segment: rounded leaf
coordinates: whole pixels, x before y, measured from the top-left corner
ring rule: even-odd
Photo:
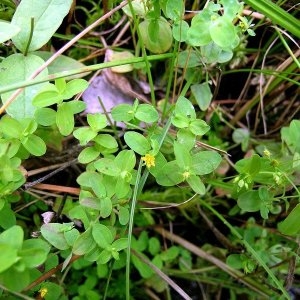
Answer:
[[[22,145],[33,155],[37,156],[41,156],[45,154],[46,152],[46,145],[45,143],[40,137],[33,134],[31,134],[26,138],[24,142],[22,140]]]
[[[143,43],[147,49],[154,53],[161,53],[165,52],[171,48],[173,40],[171,27],[168,22],[162,17],[158,19],[153,19],[149,20],[147,19],[140,23],[139,26],[140,31]]]
[[[87,147],[82,150],[78,157],[78,161],[83,164],[86,164],[91,162],[96,159],[100,155],[99,151],[98,151],[93,147]]]
[[[106,248],[110,245],[111,245],[114,239],[114,237],[112,233],[109,228],[101,224],[94,224],[92,230],[92,234],[95,241],[100,247],[105,249]]]
[[[252,191],[248,191],[240,195],[238,199],[238,205],[243,211],[250,212],[254,212],[259,211],[262,203],[261,199],[259,197],[259,193],[260,192],[251,190]]]
[[[71,225],[71,227],[73,223],[62,224],[56,223],[49,223],[41,226],[41,233],[44,238],[52,245],[56,248],[60,250],[65,250],[69,248],[70,247],[66,240],[64,236],[64,232],[67,228],[67,226]]]
[[[97,114],[88,114],[87,117],[87,121],[88,123],[92,129],[92,130],[97,132],[98,131],[106,127],[107,125],[107,119],[105,115],[100,113],[95,113]]]
[[[193,172],[197,175],[203,175],[208,174],[212,172],[218,167],[222,160],[221,156],[218,152],[214,151],[201,151],[192,156],[192,163],[191,167]]]
[[[37,50],[47,43],[56,31],[69,11],[73,0],[45,0],[41,1],[37,0],[22,0],[17,7],[17,8],[12,19],[12,24],[20,27],[21,31],[16,35],[12,39],[15,45],[20,51],[24,52],[28,44],[29,39],[31,42],[27,50],[32,51]],[[30,39],[30,35],[33,29],[31,41]],[[33,27],[32,29],[31,22],[33,18]]]
[[[151,105],[147,104],[142,104],[138,106],[135,115],[135,117],[139,120],[146,123],[151,123],[156,122],[159,118],[159,116],[157,110]]]
[[[78,237],[75,241],[73,247],[72,252],[77,255],[83,255],[87,253],[95,247],[95,242],[92,235],[92,231],[90,228],[87,230]]]
[[[53,109],[49,108],[40,108],[35,111],[35,115],[34,116],[37,123],[44,126],[50,126],[56,123],[56,113]]]
[[[41,58],[32,54],[25,56],[21,54],[14,54],[9,56],[2,61],[0,65],[0,78],[1,86],[4,86],[27,80],[29,76],[31,76],[44,62]],[[36,107],[32,104],[32,100],[38,92],[41,89],[49,83],[41,83],[35,85],[26,87],[8,107],[6,111],[8,114],[17,119],[22,119],[28,117],[33,117]],[[1,98],[4,104],[15,91],[12,91],[1,94]],[[35,77],[36,79],[40,79],[45,77],[49,74],[46,68],[40,74]]]
[[[95,137],[97,136],[97,132],[96,132],[89,127],[87,126],[85,127],[81,127],[75,130],[74,131],[73,133],[74,137],[80,141],[80,145],[85,145]]]
[[[120,121],[127,122],[133,119],[134,117],[134,111],[132,105],[126,104],[121,104],[114,107],[111,112],[112,118],[116,121]]]
[[[145,155],[151,148],[151,146],[149,142],[142,134],[136,132],[130,131],[125,133],[124,138],[126,143],[132,150],[141,155]]]
[[[237,36],[234,25],[230,19],[224,16],[221,16],[212,21],[209,27],[209,31],[212,39],[216,44],[222,48],[228,49],[233,49],[236,45],[235,46]]]
[[[20,27],[5,21],[1,20],[0,21],[0,43],[3,43],[10,39],[18,33],[21,29]]]
[[[57,110],[56,117],[56,123],[61,134],[65,136],[66,136],[72,133],[74,126],[74,118],[72,110],[68,103],[61,103],[63,104],[59,105]]]

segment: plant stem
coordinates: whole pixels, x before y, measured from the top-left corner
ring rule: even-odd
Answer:
[[[134,218],[135,208],[137,200],[137,196],[139,188],[140,182],[141,173],[142,165],[142,161],[140,160],[138,168],[137,175],[135,183],[130,211],[130,215],[128,233],[128,245],[127,249],[126,266],[126,300],[130,300],[130,267],[131,247],[131,240],[133,228]]]

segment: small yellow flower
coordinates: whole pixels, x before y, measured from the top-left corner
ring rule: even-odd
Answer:
[[[147,153],[146,155],[141,158],[145,163],[148,168],[152,167],[153,166],[154,168],[155,164],[155,157],[151,154]]]
[[[190,174],[191,176],[190,172],[186,171],[182,174],[185,181],[186,180],[190,177]]]
[[[264,155],[268,158],[270,158],[271,154],[269,150],[266,148],[265,148],[263,152]]]
[[[42,299],[43,299],[48,292],[48,289],[46,288],[42,288],[39,290],[40,296]]]

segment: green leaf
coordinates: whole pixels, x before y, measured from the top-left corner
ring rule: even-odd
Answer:
[[[110,216],[113,208],[111,199],[109,197],[105,197],[100,200],[100,215],[102,218],[106,218]]]
[[[112,243],[112,247],[115,248],[116,251],[120,251],[128,247],[128,239],[126,238],[121,238],[116,240]]]
[[[75,95],[84,91],[88,86],[89,85],[87,81],[83,79],[74,79],[68,82],[64,91],[62,94],[63,99],[69,99]]]
[[[203,135],[209,131],[210,130],[210,126],[204,121],[199,119],[194,119],[196,120],[192,120],[189,125],[189,128],[193,134],[198,135]]]
[[[238,199],[238,205],[243,211],[250,212],[255,212],[260,210],[261,204],[261,200],[259,196],[259,193],[260,192],[251,190],[252,191],[248,191],[240,195]]]
[[[35,106],[40,108],[49,106],[60,103],[63,99],[59,93],[56,87],[52,84],[47,84],[49,85],[45,85],[43,89],[33,98],[32,103]]]
[[[88,114],[87,117],[87,121],[90,126],[92,129],[92,130],[97,132],[106,127],[107,125],[107,120],[105,115],[100,113],[95,113],[97,114]]]
[[[178,20],[173,24],[172,31],[173,36],[176,41],[180,42],[184,42],[186,41],[189,28],[189,26],[187,22],[183,20]]]
[[[184,128],[182,128],[178,130],[177,135],[177,142],[185,146],[187,150],[191,150],[195,145],[196,138],[194,134],[189,130]]]
[[[0,20],[0,43],[3,43],[10,39],[18,33],[21,29],[20,27],[10,23],[6,21]]]
[[[104,249],[99,256],[98,261],[97,259],[97,264],[107,264],[108,261],[112,258],[112,254],[111,251]]]
[[[134,255],[132,255],[132,262],[135,267],[138,271],[142,278],[150,278],[153,274],[154,273],[152,269],[146,264],[137,257]],[[145,254],[138,252],[139,256],[141,256],[145,258],[145,260],[149,260]]]
[[[172,123],[175,127],[180,128],[186,128],[188,127],[190,123],[190,119],[184,115],[179,113],[177,113],[172,116]]]
[[[225,16],[221,16],[212,21],[209,27],[210,36],[215,43],[222,48],[227,49],[227,48],[231,49],[235,48],[236,44],[236,41],[239,39],[236,33],[235,27],[233,24],[231,19]]]
[[[247,165],[246,166],[246,173],[247,171],[250,175],[254,176],[259,173],[259,172],[261,169],[261,162],[262,158],[259,155],[255,154],[249,160]]]
[[[242,150],[245,152],[248,148],[249,143],[250,139],[250,133],[248,129],[244,128],[238,128],[233,131],[232,138],[235,143],[240,144],[241,144]]]
[[[47,258],[48,254],[50,250],[50,247],[48,243],[40,239],[29,239],[24,241],[22,248],[19,252],[19,254],[21,257],[21,262],[25,264],[27,268],[33,268],[37,267],[45,262]]]
[[[300,120],[294,120],[290,123],[289,127],[283,127],[281,130],[281,135],[282,141],[284,141],[293,153],[294,152],[299,152],[300,154]]]
[[[72,248],[74,244],[76,239],[80,236],[80,234],[78,230],[74,228],[68,231],[64,231],[64,236],[68,244],[69,244]]]
[[[157,110],[151,105],[147,104],[142,104],[138,106],[135,115],[135,117],[139,120],[146,123],[152,123],[158,121],[159,117]]]
[[[8,269],[9,268],[19,260],[20,258],[17,253],[19,251],[10,245],[1,243],[0,246],[0,254],[1,252],[0,259],[0,273]]]
[[[66,240],[64,235],[64,231],[73,229],[72,228],[73,224],[72,222],[70,223],[62,223],[64,224],[57,223],[53,223],[43,224],[41,227],[41,233],[44,238],[52,245],[56,248],[60,250],[65,250],[69,248],[70,247]]]
[[[64,90],[65,91],[67,83],[66,82],[65,78],[59,78],[55,79],[55,86],[57,89],[59,93],[59,94],[63,94]],[[63,96],[61,97],[64,99],[66,99]]]
[[[238,14],[242,12],[243,8],[243,3],[238,1],[239,0],[222,0],[222,4],[224,9],[224,15],[230,19],[234,19],[237,15]]]
[[[135,166],[136,162],[136,158],[135,153],[131,150],[121,150],[123,151],[119,152],[114,161],[119,168],[123,171],[128,171],[128,172],[133,170]]]
[[[114,149],[118,147],[118,144],[115,138],[112,136],[108,134],[99,134],[97,137],[97,144],[98,144],[108,149]]]
[[[80,144],[80,145],[84,146],[85,145],[90,141],[97,136],[97,132],[96,132],[92,129],[90,127],[86,126],[87,127],[81,127],[75,130],[74,130],[73,134],[75,138],[79,140]]]
[[[0,121],[0,129],[2,132],[3,133],[9,137],[19,139],[20,136],[22,136],[23,129],[20,123],[16,120],[8,116],[4,116]]]
[[[194,175],[190,175],[186,180],[187,182],[193,190],[195,192],[201,195],[204,195],[206,191],[205,187],[203,183],[199,177]]]
[[[188,150],[185,146],[185,145],[179,143],[175,141],[174,144],[174,152],[176,160],[177,165],[182,169],[184,170],[188,170],[190,168],[191,164],[191,156]]]
[[[126,104],[121,104],[114,107],[111,112],[112,117],[115,121],[119,121],[128,122],[134,118],[135,111],[134,110],[132,105]]]
[[[278,228],[281,233],[288,235],[294,236],[300,233],[300,225],[299,221],[300,217],[300,204],[297,204],[289,214],[283,221],[278,224]]]
[[[167,0],[165,11],[166,11],[166,16],[172,20],[175,20],[173,21],[180,19],[184,12],[185,11],[184,2],[180,0]]]
[[[187,43],[192,46],[202,46],[206,45],[211,42],[212,39],[209,30],[209,26],[211,19],[211,14],[206,10],[204,10],[199,13],[193,17],[191,24],[191,26],[188,30],[187,35]]]
[[[104,249],[111,245],[114,239],[114,237],[110,229],[107,227],[101,224],[97,223],[98,224],[94,224],[92,228],[92,234],[95,241],[100,247]]]
[[[79,184],[82,186],[92,188],[97,197],[102,198],[106,196],[106,191],[105,187],[102,182],[102,177],[100,173],[90,171],[86,171],[86,172],[81,173],[79,177],[77,179],[78,184]]]
[[[92,230],[93,229],[89,228],[76,239],[73,246],[72,252],[77,255],[83,255],[87,253],[94,248],[96,244],[93,238],[92,231]]]
[[[202,58],[199,53],[193,50],[188,50],[190,51],[185,50],[181,52],[179,52],[177,59],[177,66],[180,68],[193,68],[202,65]]]
[[[45,154],[46,152],[46,145],[45,143],[40,137],[33,134],[32,134],[27,137],[23,142],[22,140],[22,144],[25,148],[29,152],[33,155],[37,156],[41,156]]]
[[[177,258],[175,257],[178,257],[179,253],[179,248],[176,246],[171,246],[171,247],[164,251],[160,254],[160,258],[164,261],[171,261]]]
[[[67,103],[71,110],[74,116],[75,113],[76,114],[80,113],[85,110],[86,106],[86,103],[82,101],[76,100],[70,100],[72,101],[68,101],[68,103]]]
[[[149,240],[149,251],[153,256],[159,253],[161,249],[161,245],[159,239],[155,237],[151,237]]]
[[[63,104],[59,105],[57,110],[56,117],[56,123],[61,134],[65,136],[67,136],[72,133],[74,126],[74,118],[73,113],[68,103],[61,103]]]
[[[24,52],[30,39],[31,29],[31,17],[34,21],[32,38],[27,51],[33,51],[38,49],[48,42],[58,28],[69,11],[73,0],[46,0],[42,1],[36,0],[22,0],[16,10],[12,19],[12,24],[20,27],[21,31],[17,35],[12,38],[14,44],[20,51]]]
[[[205,83],[199,84],[193,84],[191,87],[191,91],[195,98],[197,103],[202,111],[206,111],[209,107],[212,99],[212,94],[208,83],[206,81]]]
[[[120,206],[118,210],[119,212],[118,216],[120,224],[123,225],[124,225],[128,224],[129,220],[129,216],[130,216],[128,208],[126,208],[122,206]]]
[[[63,288],[58,284],[53,283],[48,281],[49,282],[44,281],[41,285],[40,289],[44,288],[47,289],[47,293],[45,297],[45,300],[56,300],[61,299],[64,297],[60,295],[64,294],[63,293]]]
[[[34,117],[37,123],[44,126],[50,126],[56,123],[56,113],[53,109],[49,108],[38,108],[35,112],[35,113]]]
[[[162,17],[158,18],[152,19],[146,19],[139,24],[139,29],[142,37],[142,41],[147,49],[154,53],[163,53],[170,49],[172,45],[173,40],[171,28],[169,23]]]
[[[1,72],[0,73],[0,78],[1,86],[17,83],[18,82],[27,80],[44,62],[42,59],[37,56],[30,54],[26,56],[19,54],[12,54],[3,60],[0,65]],[[36,107],[32,105],[32,100],[39,90],[48,84],[46,83],[42,83],[35,85],[26,87],[20,94],[9,106],[6,110],[8,114],[17,119],[22,119],[28,117],[33,117]],[[5,93],[1,94],[1,98],[3,103],[7,101],[15,91]],[[47,69],[44,69],[39,75],[34,78],[41,79],[48,75]]]
[[[196,117],[196,115],[194,107],[190,101],[186,98],[182,96],[179,96],[175,106],[175,115],[177,114],[182,115],[189,118],[191,120],[195,119]]]
[[[0,278],[1,284],[2,284],[8,289],[19,292],[27,286],[29,285],[31,279],[30,276],[29,270],[26,270],[18,271],[14,268],[15,269],[9,269],[0,274]]]
[[[3,244],[8,245],[15,249],[19,250],[22,246],[24,235],[24,233],[22,227],[17,225],[14,225],[0,234],[0,244]]]
[[[8,205],[7,203],[2,209],[0,212],[0,226],[5,229],[10,228],[16,224],[16,216],[15,214],[10,207],[9,203]],[[22,182],[25,183],[25,180]],[[22,185],[22,184],[23,183],[19,184]],[[1,238],[0,241],[1,243]]]
[[[119,176],[119,175],[121,171],[114,161],[112,159],[106,158],[101,158],[94,163],[95,168],[101,173],[105,174],[109,176]]]
[[[243,260],[241,259],[241,255],[239,254],[230,254],[226,259],[226,264],[231,267],[235,269],[242,269],[243,267]]]
[[[141,155],[145,155],[151,148],[151,146],[149,142],[142,134],[136,132],[130,131],[128,132],[126,132],[124,136],[124,139],[126,143],[132,150]]]
[[[93,147],[85,147],[80,153],[78,157],[78,161],[83,164],[86,164],[91,162],[97,158],[100,154],[100,152]]]
[[[183,174],[182,176],[183,172],[178,166],[176,161],[173,161],[166,163],[161,169],[155,176],[157,183],[163,186],[173,186],[180,183],[184,181]]]
[[[222,158],[220,154],[215,151],[201,151],[192,156],[192,164],[191,168],[193,172],[194,173],[198,175],[203,175],[208,174],[212,172],[218,167],[222,160]]]

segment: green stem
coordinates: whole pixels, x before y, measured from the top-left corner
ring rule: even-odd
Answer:
[[[151,95],[151,101],[153,106],[155,107],[156,105],[155,97],[153,80],[151,72],[151,70],[147,54],[145,48],[140,31],[138,22],[134,9],[132,5],[132,1],[130,0],[128,3],[136,28],[138,37],[140,42],[141,42],[142,56],[143,56],[146,67],[147,74],[149,83],[150,88],[151,87],[150,91]]]
[[[30,24],[30,32],[27,44],[24,52],[24,56],[26,56],[28,54],[28,50],[30,46],[32,40],[34,28],[34,19],[32,16],[30,20],[31,21]]]
[[[128,233],[128,245],[127,249],[126,266],[126,300],[130,300],[130,268],[131,248],[131,240],[133,228],[134,218],[135,209],[140,182],[141,173],[142,165],[142,161],[140,160],[138,168],[137,175],[134,188],[131,206],[130,211],[130,215]]]
[[[86,73],[103,69],[127,64],[132,64],[144,62],[144,57],[136,57],[134,58],[126,59],[122,60],[97,64],[80,68],[61,72],[50,75],[40,79],[35,79],[27,80],[19,82],[9,85],[0,88],[0,94],[15,90],[19,88],[35,85],[41,83],[51,81],[60,78],[66,78],[78,74]],[[168,59],[173,57],[173,53],[166,53],[164,54],[154,55],[148,56],[148,60],[151,61],[161,60]]]

